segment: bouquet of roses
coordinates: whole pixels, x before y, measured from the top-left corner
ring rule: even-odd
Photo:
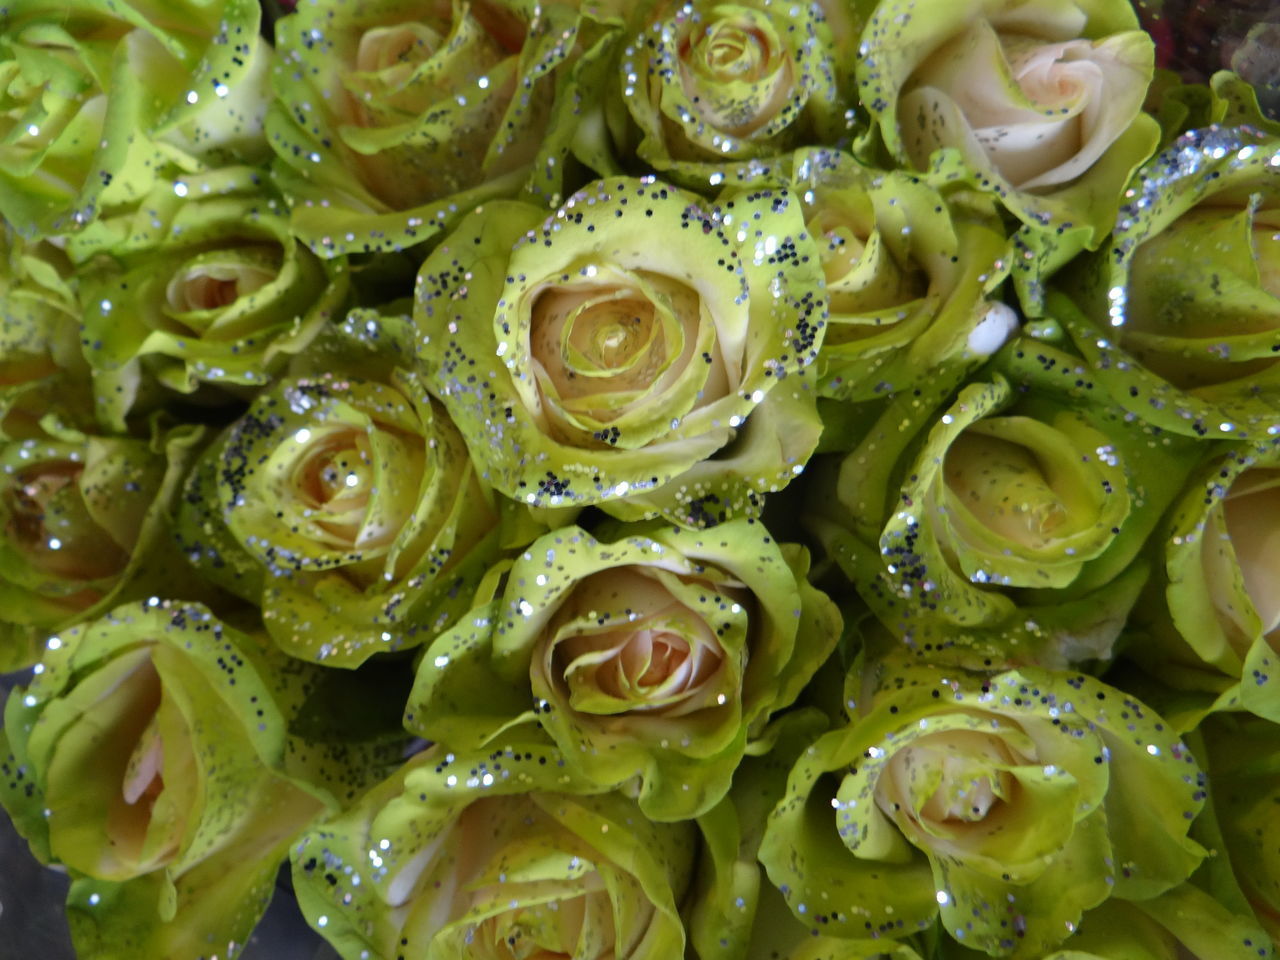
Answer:
[[[1273,957],[1280,934],[1280,222],[1280,130],[1257,65],[1276,23],[1250,30],[1227,68],[1198,78],[1165,70],[1168,38],[1204,22],[1129,0],[317,0],[260,6],[257,0],[10,0],[0,17],[0,667],[20,672],[0,730],[0,802],[37,859],[70,875],[67,915],[77,954],[95,960],[229,960],[241,954],[288,864],[302,914],[345,960],[1250,960]]]

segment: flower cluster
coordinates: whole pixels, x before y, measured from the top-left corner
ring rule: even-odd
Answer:
[[[343,960],[1254,960],[1274,956],[1280,932],[1280,599],[1280,132],[1244,78],[1223,70],[1201,85],[1156,67],[1162,15],[1129,0],[311,0],[293,4],[252,0],[12,0],[0,9],[0,663],[11,676],[0,736],[0,803],[36,859],[69,875],[67,918],[76,954],[96,960],[232,960],[246,949],[287,862],[301,914]]]

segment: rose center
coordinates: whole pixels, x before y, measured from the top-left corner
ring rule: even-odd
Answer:
[[[477,960],[572,960],[579,955],[575,948],[583,935],[583,925],[603,923],[606,929],[592,931],[592,940],[606,946],[607,953],[584,955],[589,960],[602,960],[613,955],[613,907],[604,891],[591,889],[581,894],[543,904],[520,905],[482,921],[471,940]],[[593,888],[600,885],[597,873],[583,878],[586,885]]]
[[[653,310],[651,304],[630,302],[622,304],[615,303],[599,311],[600,317],[589,314],[580,316],[570,332],[569,343],[581,349],[586,358],[602,369],[617,370],[624,367],[642,349],[653,333]]]
[[[362,72],[379,72],[408,66],[408,73],[418,64],[425,62],[437,51],[441,42],[441,35],[424,22],[411,21],[391,26],[377,27],[367,30],[361,35],[356,56],[356,69]]]
[[[1011,748],[1003,738],[974,730],[960,729],[929,734],[895,753],[877,786],[877,803],[888,812],[906,813],[913,822],[954,830],[985,821],[1013,796],[1017,782],[1008,768],[1026,760]]]
[[[187,261],[174,271],[165,288],[165,299],[170,320],[184,331],[201,337],[214,329],[235,322],[234,315],[219,313],[273,283],[280,274],[282,251],[276,245],[248,242],[240,246],[202,253]],[[201,316],[213,312],[212,316]]]
[[[722,82],[731,82],[737,80],[754,81],[760,79],[769,61],[769,40],[759,30],[721,21],[708,28],[697,43],[695,53],[712,79]]]
[[[686,713],[715,703],[716,679],[724,664],[725,654],[711,626],[699,614],[672,595],[668,586],[639,568],[621,567],[584,578],[548,627],[548,644],[539,658],[551,682],[568,691],[570,704],[579,712],[598,715],[656,711],[668,716]]]
[[[1042,548],[1060,532],[1069,519],[1069,511],[1045,475],[1037,458],[1024,447],[999,438],[966,432],[961,434],[949,448],[944,461],[944,475],[946,486],[982,524],[1001,537],[1028,548]]]
[[[304,490],[313,506],[327,508],[342,506],[363,505],[368,496],[370,467],[359,450],[349,448],[321,451],[308,461],[308,467],[304,474]]]
[[[1012,783],[1012,777],[1005,771],[994,771],[983,765],[956,756],[943,756],[938,760],[941,771],[941,783],[920,809],[921,816],[936,822],[950,821],[977,822],[985,819],[995,805],[1007,795]]]
[[[668,631],[653,631],[645,630],[635,633],[624,647],[619,659],[621,667],[618,676],[625,681],[626,686],[643,692],[674,679],[677,683],[690,680],[690,651],[688,642],[681,637]],[[615,695],[622,695],[624,688],[620,683],[611,692]]]
[[[312,521],[325,531],[351,546],[357,545],[374,486],[372,459],[367,436],[360,430],[340,430],[317,442],[307,451],[294,472],[292,484],[295,497],[304,510],[313,511]]]
[[[274,273],[265,269],[246,266],[229,266],[210,265],[195,267],[177,274],[171,280],[166,291],[168,305],[176,312],[183,312],[224,308],[267,285],[275,278]]]
[[[826,208],[819,211],[811,218],[807,225],[812,235],[821,238],[821,253],[823,272],[828,283],[834,283],[844,278],[858,265],[866,249],[867,234],[858,230],[835,210]]]
[[[675,630],[656,627],[582,635],[567,638],[556,646],[557,669],[575,692],[594,690],[613,701],[621,708],[637,711],[664,710],[685,701],[703,686],[718,669],[722,659],[718,652],[705,643],[690,640]]]
[[[6,533],[11,543],[18,547],[34,568],[46,574],[66,579],[93,580],[112,576],[124,568],[129,558],[125,552],[92,517],[78,484],[84,466],[70,461],[55,461],[18,474],[6,493],[7,518]]]

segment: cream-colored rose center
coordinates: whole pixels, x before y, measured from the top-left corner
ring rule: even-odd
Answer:
[[[725,16],[701,27],[693,26],[677,45],[677,54],[682,88],[694,111],[715,130],[739,137],[747,137],[770,121],[782,110],[792,93],[792,64],[770,21],[747,10],[739,15]]]
[[[262,266],[243,263],[203,263],[190,266],[174,274],[166,289],[166,300],[173,311],[181,313],[225,308],[271,283],[276,277],[275,271]]]
[[[580,960],[613,960],[615,933],[614,907],[598,873],[592,872],[582,878],[580,894],[553,902],[517,906],[487,918],[476,926],[471,940],[474,960]],[[578,947],[585,924],[592,925],[590,939],[598,948],[587,954],[579,954]]]
[[[810,218],[807,224],[810,234],[819,240],[824,275],[829,284],[836,283],[843,279],[857,267],[863,256],[870,233],[864,227],[855,224],[832,208],[823,208]]]
[[[70,461],[52,461],[16,474],[5,492],[8,517],[6,534],[11,544],[18,549],[32,567],[50,576],[73,580],[96,580],[116,575],[127,565],[128,555],[92,517],[79,486],[83,465]]]
[[[671,710],[672,701],[684,700],[720,668],[721,653],[707,642],[713,640],[704,624],[691,623],[692,628],[702,635],[693,643],[685,636],[667,629],[625,629],[610,633],[571,637],[556,646],[556,664],[572,689],[586,684],[619,701],[628,701],[631,710]]]
[[[579,712],[593,714],[650,713],[678,717],[715,704],[712,682],[724,667],[724,651],[707,621],[667,591],[661,582],[642,567],[619,567],[584,578],[548,626],[543,656],[550,681],[568,691],[569,705]]]
[[[411,21],[399,24],[371,28],[362,34],[357,49],[355,64],[357,70],[364,72],[382,72],[403,70],[405,75],[387,76],[388,82],[396,80],[403,82],[418,64],[425,62],[436,52],[442,41],[440,33],[427,23],[420,21]]]
[[[1017,782],[1007,767],[1021,762],[1003,738],[976,731],[952,730],[924,736],[894,754],[877,784],[876,801],[886,813],[903,812],[927,828],[943,828],[951,831],[984,822],[994,814],[998,807],[1012,799]]]
[[[1026,447],[995,437],[967,432],[957,437],[948,450],[944,462],[943,476],[948,490],[961,501],[971,514],[998,536],[1020,546],[1034,550],[1043,548],[1062,532],[1069,518],[1069,509],[1046,475],[1038,459]]]
[[[547,286],[530,294],[529,349],[543,401],[542,412],[555,436],[587,446],[618,444],[620,433],[610,429],[611,425],[634,426],[639,419],[648,439],[654,423],[666,424],[726,395],[728,380],[713,321],[696,290],[672,278],[640,271],[630,275],[588,263],[582,270],[599,278],[571,284]]]
[[[540,296],[532,311],[532,355],[550,375],[560,399],[569,400],[585,396],[642,390],[653,381],[669,361],[667,334],[655,314],[654,305],[633,290],[618,287],[586,291],[555,289]],[[603,420],[613,419],[622,411],[605,408],[594,411]]]
[[[337,427],[320,431],[303,446],[291,470],[289,486],[292,495],[316,529],[328,535],[328,546],[366,551],[386,546],[395,539],[411,515],[416,504],[409,497],[395,497],[387,490],[378,490],[375,443],[390,448],[398,469],[403,469],[416,480],[421,477],[425,462],[421,438],[408,436],[392,429]]]

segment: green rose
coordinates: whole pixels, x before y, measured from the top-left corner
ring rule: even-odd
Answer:
[[[262,607],[266,627],[277,643],[291,655],[336,666],[355,666],[377,652],[407,648],[430,638],[462,611],[497,543],[498,508],[468,459],[462,438],[438,402],[429,397],[415,376],[398,370],[382,382],[332,374],[283,380],[264,392],[203,456],[189,480],[178,517],[178,532],[183,548],[205,575]]]
[[[158,160],[174,152],[252,154],[261,135],[266,60],[258,35],[261,12],[255,0],[167,3],[162,11],[144,3],[126,2],[108,4],[78,0],[53,8],[40,0],[17,0],[0,11],[0,214],[24,234],[67,232],[92,221],[104,209],[140,198],[153,182]]]
[[[696,833],[691,824],[652,824],[628,800],[615,794],[576,797],[553,752],[518,740],[479,755],[445,753],[439,746],[417,756],[340,817],[313,829],[293,848],[294,886],[306,919],[348,960],[392,960],[409,956],[432,960],[506,960],[517,957],[572,957],[576,960],[666,960],[683,955],[685,937],[676,906],[688,882]]]
[[[1133,170],[1157,148],[1160,124],[1140,111],[1154,68],[1152,39],[1140,29],[1133,7],[1123,0],[930,0],[891,0],[878,5],[865,29],[857,72],[861,98],[873,115],[889,152],[900,162],[949,178],[965,176],[992,193],[1028,226],[1023,238],[1028,251],[1045,259],[1040,270],[1048,273],[1084,247],[1095,248],[1111,229],[1124,186]]]
[[[774,4],[761,0],[673,4],[660,0],[646,10],[644,27],[628,41],[619,58],[615,83],[623,106],[610,120],[624,156],[633,152],[666,178],[690,188],[776,179],[784,173],[777,169],[792,149],[806,143],[833,143],[846,132],[845,106],[838,92],[832,36],[818,3]]]
[[[181,427],[151,442],[129,438],[95,437],[67,433],[60,439],[11,441],[0,445],[0,669],[11,669],[35,660],[35,646],[47,634],[94,617],[125,600],[140,598],[162,588],[169,595],[200,596],[204,593],[169,542],[167,514],[203,432],[197,427]]]
[[[126,416],[155,386],[189,395],[202,383],[260,386],[292,356],[306,346],[345,303],[348,286],[345,261],[321,261],[291,235],[287,210],[263,182],[264,173],[251,167],[232,167],[184,176],[157,186],[133,209],[105,217],[70,240],[69,251],[79,265],[84,352],[94,370],[100,417],[121,430]]]
[[[900,391],[933,374],[939,364],[987,357],[1017,326],[1015,312],[991,299],[1008,272],[1011,252],[992,200],[971,192],[949,200],[917,178],[898,171],[881,172],[858,165],[849,154],[816,149],[797,152],[792,190],[801,197],[807,229],[818,245],[830,306],[828,327],[819,356],[822,393],[844,399],[864,400]]]
[[[500,0],[466,3],[443,0],[341,0],[323,5],[301,4],[296,12],[277,21],[276,100],[268,117],[267,134],[283,165],[282,183],[294,206],[293,229],[322,256],[397,248],[426,241],[479,203],[526,189],[548,197],[559,195],[561,174],[574,126],[593,85],[578,80],[606,52],[606,27],[567,3]]]
[[[278,867],[295,835],[333,801],[325,788],[286,774],[286,764],[297,765],[296,745],[288,735],[279,686],[291,682],[288,674],[273,670],[253,640],[214,619],[204,607],[170,605],[154,599],[142,605],[118,608],[106,617],[53,637],[29,687],[15,690],[7,704],[0,746],[0,798],[39,860],[63,866],[72,876],[67,910],[78,955],[113,960],[142,957],[197,957],[215,949],[233,956],[246,941],[273,892]]]
[[[937,916],[953,939],[989,955],[1039,959],[1067,937],[1085,911],[1112,896],[1139,899],[1158,896],[1188,878],[1206,852],[1186,835],[1203,802],[1203,777],[1185,746],[1158,716],[1136,699],[1084,675],[1030,669],[993,675],[913,666],[897,660],[854,668],[845,687],[851,721],[822,737],[800,757],[767,829],[759,857],[797,916],[833,937],[904,936],[926,929]]]
[[[1280,643],[1280,616],[1272,586],[1279,560],[1273,540],[1280,527],[1280,449],[1269,444],[1255,448],[1240,444],[1202,465],[1188,482],[1171,515],[1163,542],[1164,570],[1144,612],[1154,628],[1149,642],[1135,647],[1131,654],[1153,672],[1179,687],[1209,691],[1222,697],[1221,704],[1242,708],[1274,721],[1280,721],[1280,700],[1276,688]]]
[[[831,600],[807,583],[808,556],[800,546],[777,544],[759,522],[738,519],[703,533],[649,525],[602,543],[575,526],[557,530],[533,542],[506,572],[504,588],[489,602],[468,613],[426,650],[406,711],[405,726],[431,740],[461,749],[478,749],[516,724],[536,723],[557,743],[567,767],[603,789],[631,782],[646,816],[660,820],[686,819],[704,812],[725,794],[737,765],[772,713],[790,705],[833,648],[840,632],[840,616]]]
[[[1031,339],[1012,341],[981,375],[940,408],[915,395],[892,401],[842,464],[836,486],[837,499],[816,522],[825,541],[883,624],[925,656],[956,656],[967,665],[1037,663],[1053,667],[1111,655],[1111,648],[1148,574],[1140,551],[1194,462],[1193,443],[1160,435],[1097,399],[1079,360]]]
[[[1188,134],[1144,168],[1131,189],[1110,244],[1072,278],[1071,299],[1061,293],[1050,296],[1050,310],[1066,324],[1078,349],[1094,366],[1103,385],[1126,409],[1160,427],[1187,435],[1257,439],[1280,432],[1275,411],[1280,390],[1280,369],[1275,362],[1280,343],[1280,262],[1274,237],[1280,226],[1280,142],[1247,129],[1210,129]]]
[[[817,917],[793,915],[780,891],[765,879],[757,857],[770,813],[785,794],[788,773],[797,759],[827,727],[825,719],[817,710],[802,708],[784,713],[768,730],[768,749],[746,757],[735,773],[731,793],[697,821],[705,836],[686,922],[698,960],[920,960],[933,954],[923,944],[897,941],[875,936],[851,939],[828,935],[824,921]]]
[[[805,374],[821,343],[827,313],[818,256],[802,222],[800,204],[787,192],[730,193],[711,211],[696,197],[649,180],[615,179],[598,182],[573,197],[549,219],[529,204],[491,203],[470,216],[427,260],[419,274],[415,318],[431,390],[441,397],[469,443],[472,456],[495,489],[532,507],[596,505],[625,520],[663,514],[681,524],[700,526],[759,511],[763,494],[781,488],[802,470],[821,429],[812,388]]]

